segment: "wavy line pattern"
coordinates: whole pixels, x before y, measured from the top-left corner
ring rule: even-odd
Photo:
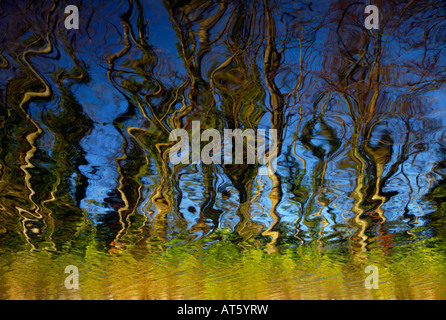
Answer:
[[[444,286],[445,262],[445,165],[446,161],[444,84],[446,77],[444,4],[440,1],[379,1],[380,29],[366,30],[362,5],[341,1],[173,1],[74,1],[53,1],[5,1],[0,3],[0,167],[0,290],[0,297],[9,298],[259,298],[427,298],[446,297]],[[191,131],[193,120],[199,120],[203,129],[276,129],[278,133],[278,171],[260,175],[261,166],[254,164],[172,164],[168,158],[174,144],[168,137],[175,128]],[[26,290],[28,267],[38,273],[55,263],[54,271],[71,259],[87,269],[84,291],[72,295],[56,285],[62,276],[51,272],[47,280],[48,290]],[[364,293],[361,269],[372,262],[382,266],[384,289],[379,293]],[[66,30],[64,8],[71,3],[80,7],[80,29]],[[113,289],[117,282],[128,288],[120,292]]]

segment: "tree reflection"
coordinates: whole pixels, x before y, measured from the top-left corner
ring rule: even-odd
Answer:
[[[430,205],[441,207],[432,196],[434,179],[425,178],[437,169],[439,155],[427,162],[442,131],[442,120],[430,116],[434,98],[444,82],[444,9],[439,1],[389,1],[376,3],[381,15],[379,30],[367,30],[364,26],[364,5],[341,1],[301,3],[290,1],[163,1],[161,6],[136,0],[106,8],[95,2],[80,2],[85,24],[77,34],[63,29],[63,2],[49,2],[39,6],[32,1],[25,5],[2,3],[2,18],[14,13],[24,19],[20,29],[11,17],[6,19],[0,50],[1,86],[0,128],[1,220],[6,231],[20,228],[22,235],[10,234],[1,241],[3,248],[13,247],[22,241],[33,249],[60,250],[72,245],[72,234],[93,233],[99,248],[116,253],[127,250],[161,250],[184,243],[204,243],[227,237],[224,230],[231,229],[231,241],[242,247],[259,246],[272,254],[283,244],[294,246],[316,241],[320,251],[327,242],[337,239],[357,252],[364,252],[373,244],[388,248],[394,245],[390,226],[396,222],[388,208],[398,207],[398,216],[405,220],[399,231],[412,235],[419,223],[416,205],[424,213]],[[277,129],[278,148],[268,151],[279,159],[279,170],[262,177],[259,164],[171,164],[168,156],[174,144],[168,138],[174,129],[191,130],[193,120],[200,120],[201,129]],[[93,132],[108,123],[120,146],[104,165],[93,164],[87,158],[100,143],[112,144]],[[102,198],[93,192],[95,173],[101,178],[99,184],[111,183]],[[167,21],[154,21],[153,8],[159,11]],[[87,210],[85,204],[96,203],[99,214]],[[161,26],[173,32],[160,41]],[[104,181],[108,171],[115,173],[116,181]],[[114,114],[114,104],[126,106]],[[97,97],[100,87],[104,89],[102,100]],[[174,41],[176,52],[166,50]]]

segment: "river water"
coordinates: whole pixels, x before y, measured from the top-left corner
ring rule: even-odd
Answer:
[[[0,6],[0,166],[0,299],[446,299],[446,152],[445,133],[446,111],[444,43],[446,39],[445,6],[441,1],[391,2],[379,5],[379,29],[367,29],[363,5],[341,1],[200,1],[185,4],[179,1],[78,1],[79,29],[66,29],[73,21],[63,1],[1,1]],[[172,163],[168,155],[174,144],[168,137],[176,129],[186,130],[193,141],[192,121],[200,121],[201,131],[213,129],[223,135],[225,129],[277,130],[277,165],[269,173],[261,163]],[[77,267],[79,289],[66,287],[67,265]],[[201,135],[201,151],[207,145]]]

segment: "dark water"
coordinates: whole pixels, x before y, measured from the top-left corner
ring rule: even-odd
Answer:
[[[138,1],[1,1],[0,12],[0,299],[435,299],[446,299],[446,211],[445,74],[446,7],[442,1],[376,1],[380,17],[378,30],[365,28],[364,4],[345,1]],[[169,134],[175,129],[191,129],[192,120],[200,120],[201,129],[276,129],[278,133],[278,171],[261,176],[259,164],[171,164]],[[79,290],[68,290],[64,285],[66,265],[73,265],[79,268]],[[64,9],[69,4],[79,7],[79,29],[66,30]],[[379,269],[379,289],[367,289],[365,268],[371,264]]]

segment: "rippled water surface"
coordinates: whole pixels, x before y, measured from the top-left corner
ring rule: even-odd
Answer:
[[[364,4],[352,1],[126,1],[0,1],[0,299],[446,299],[446,139],[445,46],[446,36],[445,3],[441,1],[377,1],[380,29],[365,28]],[[172,163],[168,155],[175,143],[168,140],[173,129],[191,130],[193,121],[200,121],[201,130],[214,129],[223,134],[225,129],[277,129],[277,170],[261,175],[262,164]],[[71,4],[79,8],[79,29],[66,29],[64,9]],[[64,269],[71,264],[79,269],[79,289],[66,289]],[[372,265],[379,269],[378,289],[367,289],[365,267]]]

